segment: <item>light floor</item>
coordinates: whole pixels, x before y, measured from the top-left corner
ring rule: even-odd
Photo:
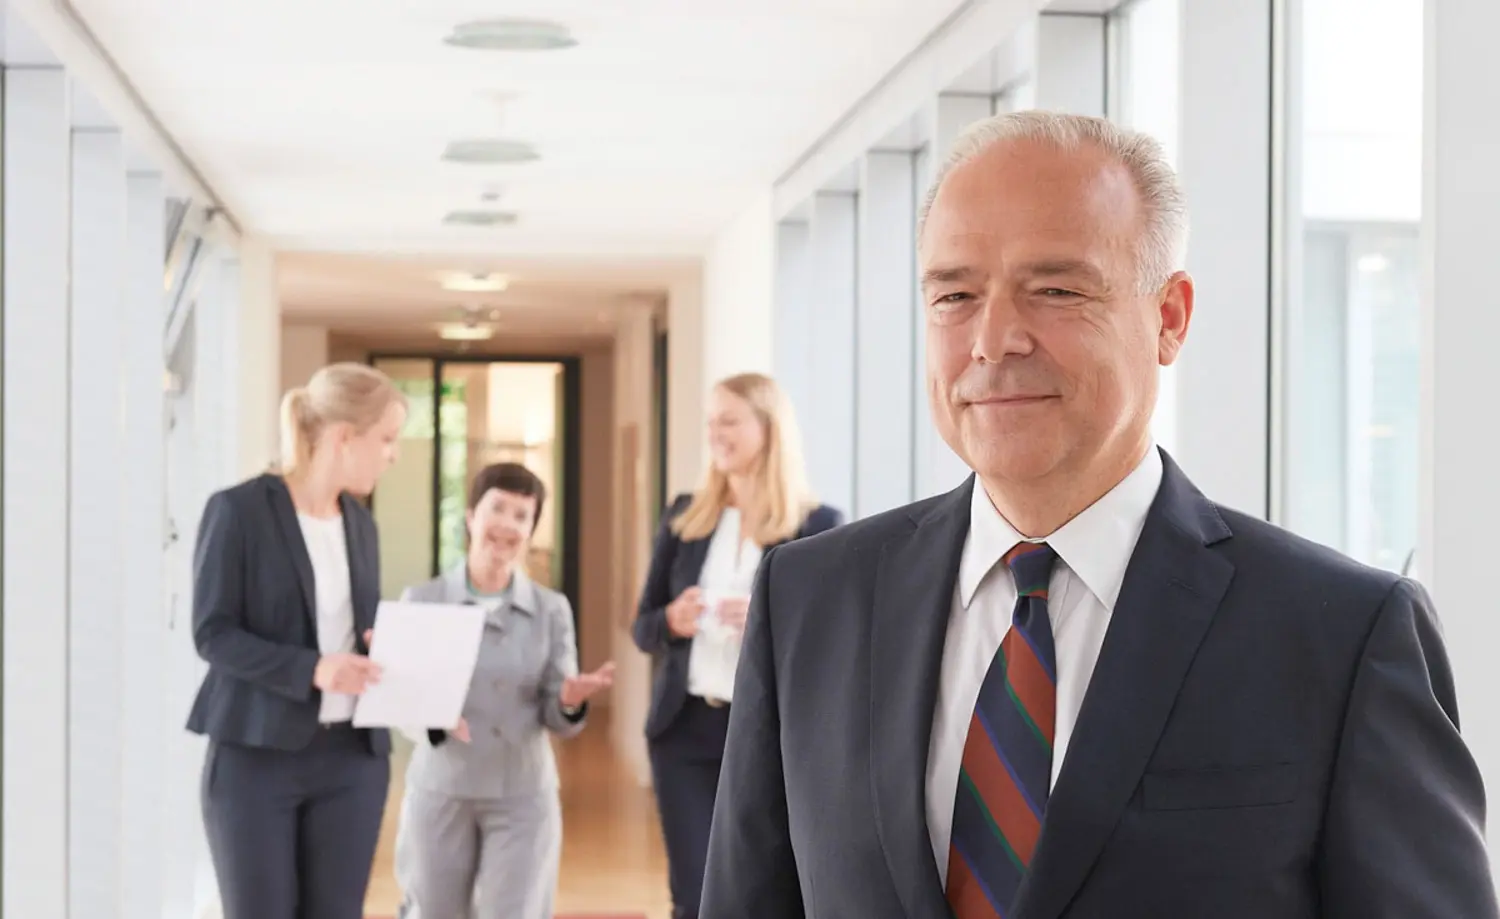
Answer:
[[[664,851],[651,790],[640,788],[609,742],[607,710],[592,718],[582,735],[557,746],[562,788],[564,838],[557,904],[558,914],[642,914],[651,919],[669,919],[670,908]],[[403,744],[393,759],[392,784],[365,912],[372,917],[394,917],[401,898],[392,871],[397,814],[400,808],[404,768],[409,748]]]

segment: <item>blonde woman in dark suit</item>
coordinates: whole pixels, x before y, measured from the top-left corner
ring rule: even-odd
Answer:
[[[766,548],[830,529],[844,522],[841,511],[815,501],[807,484],[798,431],[789,401],[771,378],[751,372],[720,381],[711,392],[708,421],[711,462],[699,491],[679,496],[664,515],[632,632],[639,648],[660,658],[646,730],[668,857],[674,919],[696,919],[738,656],[753,575]]]
[[[382,373],[361,364],[337,364],[323,369],[283,399],[283,467],[212,495],[200,523],[194,562],[193,629],[197,650],[210,667],[189,716],[188,729],[210,738],[202,779],[202,809],[225,919],[360,919],[388,787],[390,741],[385,731],[352,727],[355,698],[380,675],[365,653],[380,593],[378,544],[373,518],[361,502],[394,460],[406,409],[404,398]]]

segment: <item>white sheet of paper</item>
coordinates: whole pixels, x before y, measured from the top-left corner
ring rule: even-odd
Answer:
[[[383,667],[380,682],[370,687],[358,698],[353,720],[356,727],[452,728],[459,721],[477,660],[485,622],[485,610],[482,606],[391,601],[382,601],[378,608],[369,657]]]

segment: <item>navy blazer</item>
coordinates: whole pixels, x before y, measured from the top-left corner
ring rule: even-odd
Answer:
[[[698,585],[711,538],[683,541],[671,529],[671,522],[688,508],[693,494],[680,494],[663,514],[633,627],[634,640],[641,650],[662,657],[654,681],[652,701],[646,724],[647,738],[657,739],[672,725],[688,696],[687,685],[691,640],[674,635],[667,626],[666,607],[686,589]],[[820,504],[810,512],[793,538],[798,539],[826,531],[842,524],[845,518],[840,510]]]
[[[292,751],[306,747],[318,732],[321,693],[312,683],[319,658],[313,569],[290,494],[280,475],[264,474],[210,496],[199,527],[194,559],[193,634],[198,653],[210,666],[190,713],[187,729],[225,743]],[[378,540],[372,514],[358,500],[346,494],[339,497],[348,550],[357,652],[367,653],[363,633],[373,627],[380,596]],[[383,756],[391,749],[387,731],[363,730],[372,753]]]
[[[1209,502],[1168,459],[1163,480],[1133,553],[1024,882],[1007,919],[1497,919],[1496,894],[1483,838],[1484,794],[1480,773],[1460,734],[1453,680],[1434,611],[1420,586]],[[841,916],[869,919],[944,919],[950,915],[932,853],[924,802],[929,741],[958,563],[968,528],[973,478],[959,490],[768,552],[758,572],[737,679],[710,840],[700,916],[704,919]]]

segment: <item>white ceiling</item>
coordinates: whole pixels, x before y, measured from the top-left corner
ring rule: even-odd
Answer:
[[[709,239],[960,4],[955,0],[232,0],[73,0],[74,5],[194,164],[243,225],[299,248],[374,253],[581,255],[693,255]],[[572,28],[580,46],[559,52],[509,54],[448,48],[441,39],[461,21],[501,16],[550,19]],[[450,165],[439,160],[449,140],[496,135],[531,141],[541,150],[541,162],[505,167]],[[520,214],[513,228],[462,230],[439,225],[446,211],[480,206],[480,194],[492,185],[504,190],[498,206]]]
[[[593,261],[583,273],[577,263],[564,259],[509,259],[503,269],[510,285],[502,292],[467,293],[444,290],[441,281],[457,267],[450,259],[431,257],[389,257],[286,251],[277,257],[278,292],[284,313],[290,321],[321,324],[350,333],[399,329],[435,331],[439,325],[462,322],[468,310],[475,310],[482,321],[509,335],[570,334],[592,337],[613,335],[621,307],[656,311],[664,307],[666,291],[657,286],[663,278],[681,277],[692,267],[677,260],[643,258],[613,262]],[[489,268],[470,261],[459,267],[465,271],[481,271]]]

